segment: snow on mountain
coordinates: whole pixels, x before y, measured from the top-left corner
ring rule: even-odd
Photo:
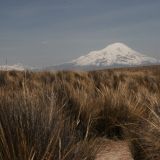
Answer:
[[[16,64],[14,65],[4,65],[0,66],[0,70],[11,71],[12,70],[23,71],[27,68],[25,67],[21,64]]]
[[[93,70],[109,68],[120,67],[139,66],[156,64],[160,64],[160,61],[156,59],[137,52],[130,48],[126,45],[122,43],[114,43],[107,46],[107,47],[101,50],[95,51],[93,51],[89,53],[74,60],[70,61],[70,62],[55,66],[51,66],[44,69],[46,70]]]
[[[93,51],[88,54],[84,56],[82,56],[70,62],[73,63],[76,65],[83,66],[89,65],[90,66],[102,66],[121,65],[138,65],[158,63],[160,62],[157,59],[149,57],[135,51],[124,44],[122,43],[114,43],[101,50],[97,51]]]

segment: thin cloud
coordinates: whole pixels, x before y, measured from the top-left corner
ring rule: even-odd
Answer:
[[[48,41],[44,40],[40,42],[42,43],[40,44],[47,45],[48,43]]]

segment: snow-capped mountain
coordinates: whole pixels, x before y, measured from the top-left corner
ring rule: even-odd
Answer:
[[[21,64],[9,65],[4,65],[0,66],[0,70],[16,70],[20,71],[29,70],[36,71],[45,70],[49,71],[58,70],[93,70],[109,68],[120,67],[139,66],[156,64],[160,64],[160,60],[147,56],[136,51],[135,51],[126,45],[122,43],[114,43],[109,45],[103,49],[91,52],[76,59],[66,63],[59,65],[55,66],[51,66],[41,69],[25,66]]]
[[[90,52],[90,53],[84,56],[82,56],[70,62],[73,63],[76,65],[84,66],[85,65],[103,66],[108,66],[116,64],[125,65],[139,65],[149,63],[157,63],[157,60],[154,58],[149,57],[135,51],[124,44],[120,43],[114,43],[101,50],[97,51]]]
[[[27,68],[21,64],[16,64],[14,65],[4,65],[0,66],[0,70],[10,71],[13,70],[19,71],[23,71]]]
[[[160,64],[160,61],[156,59],[145,55],[135,51],[126,45],[122,43],[113,43],[104,48],[104,49],[96,51],[93,51],[87,54],[69,62],[61,65],[50,67],[45,68],[50,70],[54,69],[55,70],[76,70],[74,69],[82,70],[80,69],[88,70],[101,69],[105,68],[118,67],[146,65],[156,64]]]

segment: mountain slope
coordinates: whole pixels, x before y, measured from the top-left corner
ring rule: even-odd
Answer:
[[[114,67],[133,66],[146,65],[155,64],[159,64],[160,62],[160,61],[154,58],[150,57],[147,56],[137,52],[130,48],[126,45],[122,43],[114,43],[107,46],[107,47],[101,50],[95,51],[93,51],[72,61],[64,64],[52,67],[47,67],[48,70],[53,70],[51,69],[60,70],[82,70],[80,69],[89,70],[100,69]]]

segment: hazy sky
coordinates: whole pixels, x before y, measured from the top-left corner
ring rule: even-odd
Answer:
[[[97,50],[103,48],[109,44],[115,42],[121,42],[125,43],[135,50],[160,59],[160,0],[0,0],[0,64],[4,64],[7,57],[9,64],[19,63],[19,62],[27,65],[38,66],[43,66],[59,64],[71,60],[87,53],[93,50]]]

